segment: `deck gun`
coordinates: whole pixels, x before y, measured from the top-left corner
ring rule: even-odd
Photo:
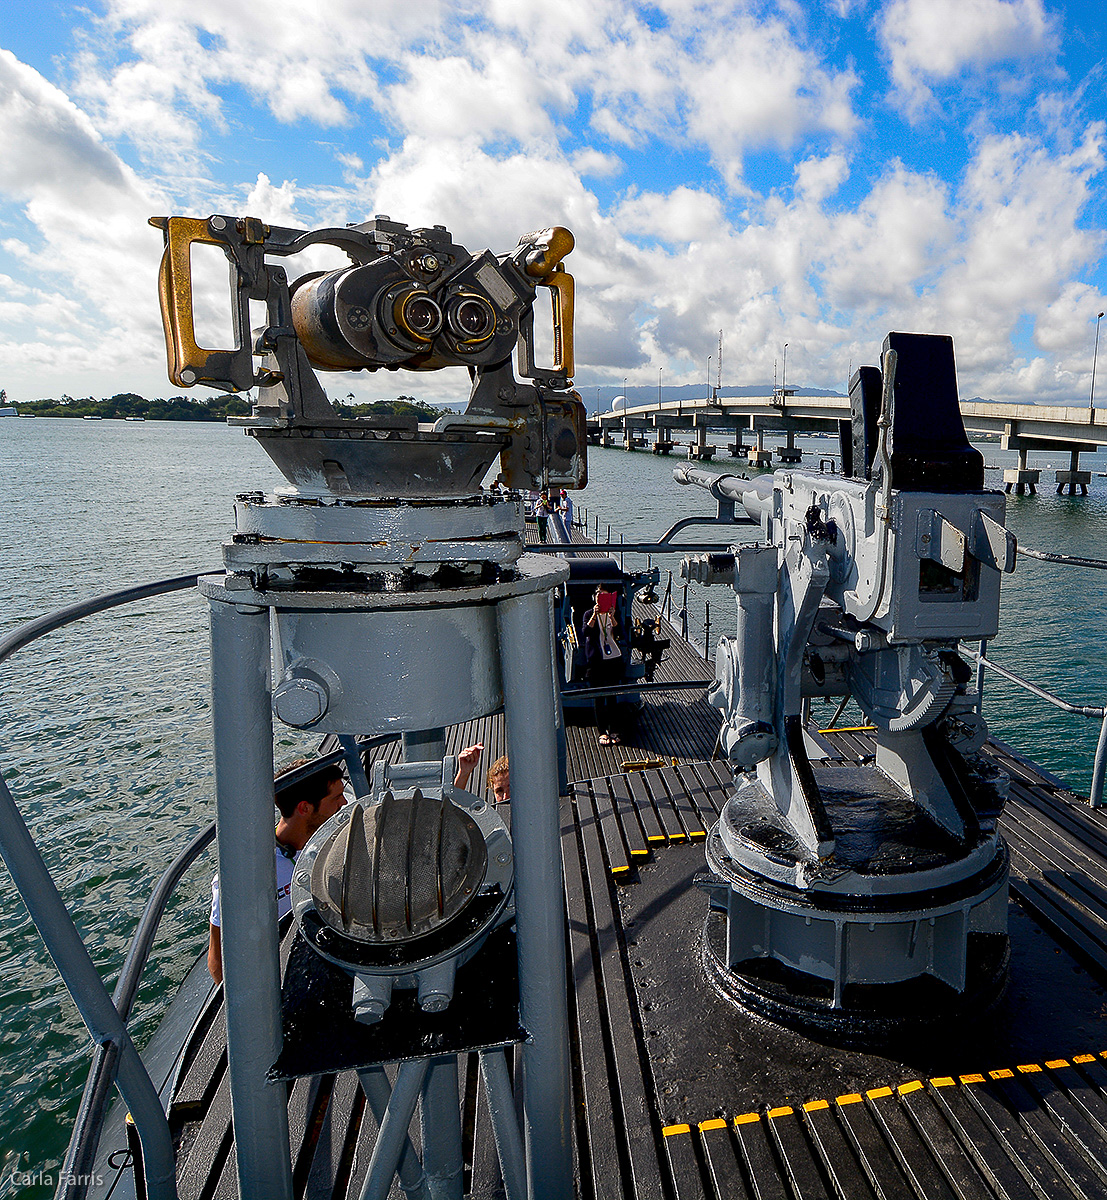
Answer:
[[[991,638],[998,630],[1000,577],[1015,568],[1016,539],[1004,526],[1004,495],[984,490],[983,459],[967,440],[959,412],[952,338],[891,332],[884,343],[881,369],[863,366],[850,381],[851,420],[843,428],[843,478],[786,469],[751,481],[686,467],[673,472],[678,481],[702,486],[761,526],[761,542],[684,560],[685,579],[733,585],[737,608],[736,635],[719,640],[711,702],[723,710],[720,746],[735,770],[737,788],[709,842],[706,887],[716,908],[729,914],[729,936],[721,958],[730,981],[748,960],[771,959],[798,976],[784,990],[793,1000],[815,977],[831,981],[830,1008],[845,1008],[850,985],[894,983],[928,974],[964,994],[973,969],[968,946],[974,933],[1004,933],[1007,854],[994,829],[1005,791],[999,773],[978,754],[987,736],[968,665],[958,652],[959,640]],[[852,696],[875,730],[875,757],[859,765],[835,762],[833,748],[804,726],[811,698]]]

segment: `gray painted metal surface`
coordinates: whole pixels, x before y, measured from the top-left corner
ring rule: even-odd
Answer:
[[[292,1200],[292,1186],[285,1085],[266,1080],[282,1046],[273,824],[273,741],[269,683],[269,610],[215,602],[211,604],[212,714],[216,770],[217,841],[219,853],[222,935],[229,1069],[240,1200]]]
[[[531,1037],[523,1050],[524,1131],[527,1154],[528,1196],[533,1200],[553,1200],[573,1194],[567,1001],[564,976],[565,948],[555,725],[555,677],[550,653],[551,605],[549,595],[531,594],[502,603],[497,610],[503,660],[508,666],[504,680],[505,711],[511,772],[512,817],[516,859],[516,918],[518,934],[521,1020]]]

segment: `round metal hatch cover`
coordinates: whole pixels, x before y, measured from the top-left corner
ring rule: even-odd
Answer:
[[[487,847],[479,827],[469,814],[451,802],[424,796],[417,788],[410,797],[398,798],[388,791],[378,805],[353,805],[350,817],[321,847],[312,867],[311,892],[317,913],[328,926],[355,941],[371,945],[393,945],[416,939],[449,923],[466,909],[483,884],[487,865]]]

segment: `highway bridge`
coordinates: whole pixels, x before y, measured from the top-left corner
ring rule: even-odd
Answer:
[[[796,434],[839,433],[839,423],[852,419],[848,397],[798,395],[794,390],[780,388],[764,396],[713,397],[642,404],[600,413],[588,418],[589,437],[593,444],[668,454],[678,445],[690,458],[711,459],[721,448],[709,442],[708,434],[729,433],[733,435],[724,450],[756,467],[800,462],[801,453],[794,443]],[[1056,471],[1057,493],[1086,494],[1092,472],[1079,470],[1079,455],[1107,445],[1107,410],[1072,407],[961,401],[960,408],[967,431],[999,435],[1002,447],[1018,453],[1018,466],[1003,471],[1006,490],[1035,492],[1041,480],[1041,469],[1030,466],[1030,455],[1036,451],[1067,451],[1070,456],[1069,469]],[[765,445],[765,434],[784,435],[781,445]],[[675,435],[683,430],[689,440],[678,444]]]

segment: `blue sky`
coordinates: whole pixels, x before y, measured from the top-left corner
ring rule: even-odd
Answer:
[[[444,223],[468,247],[508,251],[523,231],[555,223],[572,228],[578,246],[566,264],[578,280],[577,382],[587,399],[609,387],[702,381],[723,329],[723,384],[770,384],[787,341],[790,383],[842,388],[850,365],[875,361],[884,334],[893,327],[954,335],[963,395],[1042,403],[1087,403],[1097,313],[1107,306],[1105,170],[1107,151],[1107,24],[1100,4],[1015,0],[826,0],[822,3],[612,3],[607,0],[322,0],[311,7],[279,0],[95,0],[83,6],[0,4],[0,384],[15,401],[53,395],[168,394],[155,284],[160,237],[145,224],[149,214],[229,212],[307,228],[385,214],[413,225]],[[324,383],[367,400],[406,391],[436,402],[461,398],[467,385],[449,371],[411,377],[354,374]]]

